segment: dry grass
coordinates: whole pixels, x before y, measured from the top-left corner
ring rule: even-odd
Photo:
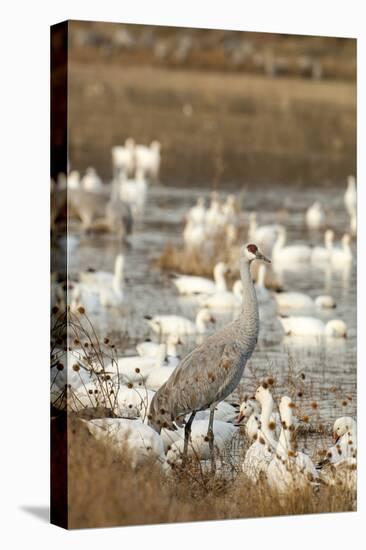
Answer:
[[[343,485],[328,486],[322,485],[315,491],[310,488],[301,492],[291,492],[284,497],[270,492],[264,480],[258,485],[251,484],[243,475],[240,468],[248,443],[238,434],[239,449],[234,449],[235,443],[218,459],[222,467],[214,478],[195,457],[183,467],[177,464],[168,473],[158,462],[150,461],[136,468],[132,467],[128,447],[119,452],[112,446],[94,439],[82,419],[101,418],[115,415],[113,403],[107,408],[89,407],[73,412],[63,406],[53,409],[52,425],[52,487],[53,491],[52,516],[54,522],[72,528],[98,527],[258,517],[315,513],[354,511],[356,506],[355,493]],[[107,340],[100,343],[86,314],[82,310],[77,314],[66,313],[57,315],[53,325],[53,344],[67,349],[72,343],[83,348],[85,361],[92,357],[91,366],[99,375],[103,384],[103,371],[105,362],[116,356],[114,344]],[[288,371],[281,383],[271,374],[260,381],[269,385],[276,401],[281,393],[279,387],[287,384],[289,395],[298,395],[296,413],[302,418],[307,411],[310,419],[299,426],[296,435],[316,433],[321,440],[327,429],[320,421],[318,410],[313,401],[307,406],[301,404],[302,399],[310,400],[312,388],[309,380],[301,373],[296,373],[293,363],[289,361]],[[253,371],[253,387],[259,383],[258,375]]]
[[[158,138],[162,144],[161,181],[169,185],[215,185],[217,150],[222,149],[223,165],[221,181],[228,185],[235,182],[237,188],[255,184],[281,181],[285,183],[304,182],[311,183],[343,181],[349,173],[355,173],[356,113],[356,88],[353,82],[333,81],[312,81],[292,78],[270,79],[264,76],[189,70],[147,66],[138,62],[132,66],[108,64],[89,56],[81,62],[71,51],[69,65],[70,153],[75,168],[83,170],[92,163],[105,178],[111,178],[111,163],[110,148],[131,136],[142,144]],[[185,105],[190,105],[193,111],[191,116],[186,116],[183,111]]]
[[[240,474],[232,481],[213,479],[210,474],[197,474],[193,466],[188,464],[185,472],[178,469],[169,476],[165,476],[158,464],[148,463],[136,470],[130,466],[127,450],[124,454],[115,454],[113,450],[94,440],[80,422],[74,419],[69,419],[68,456],[68,494],[69,528],[80,528],[211,520],[331,512],[351,511],[355,509],[354,494],[343,487],[323,487],[316,493],[310,489],[300,494],[296,492],[288,494],[285,499],[269,492],[265,483],[255,486],[250,483]]]

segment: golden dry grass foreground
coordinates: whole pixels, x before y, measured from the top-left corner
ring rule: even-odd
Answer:
[[[192,464],[181,471],[176,471],[167,477],[155,463],[145,464],[137,470],[131,468],[128,456],[128,450],[123,454],[115,454],[112,448],[94,440],[80,420],[69,417],[68,450],[68,528],[83,528],[210,520],[273,516],[280,515],[351,511],[355,509],[354,493],[343,486],[323,487],[317,494],[311,489],[306,491],[289,493],[284,498],[271,493],[265,483],[254,486],[240,474],[232,481],[214,479],[208,474],[199,474]]]
[[[278,182],[329,183],[341,182],[356,169],[356,89],[353,70],[355,62],[355,42],[315,37],[291,37],[292,41],[278,38],[279,43],[291,44],[297,58],[317,43],[320,58],[340,68],[321,79],[302,78],[287,74],[274,77],[232,67],[227,70],[218,62],[206,62],[204,56],[197,66],[196,58],[205,51],[201,46],[183,63],[173,66],[167,61],[155,64],[145,52],[116,51],[107,57],[98,46],[73,46],[73,39],[69,52],[69,121],[70,155],[73,168],[82,170],[93,164],[105,178],[111,177],[111,147],[131,136],[141,143],[148,143],[153,139],[160,139],[163,147],[161,179],[164,184],[188,185],[233,182],[238,186],[254,182]]]

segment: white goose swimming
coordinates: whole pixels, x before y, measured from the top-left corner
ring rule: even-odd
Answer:
[[[329,228],[324,235],[324,242],[325,246],[323,247],[319,246],[315,246],[311,251],[311,261],[313,264],[317,264],[325,262],[330,262],[332,256],[334,236],[334,232]]]
[[[203,296],[199,298],[199,303],[202,307],[206,307],[210,309],[219,310],[230,310],[241,306],[242,302],[242,284],[241,280],[236,280],[233,285],[232,291],[219,291],[208,296]]]
[[[248,241],[258,242],[259,247],[266,253],[270,255],[278,237],[279,233],[284,230],[284,226],[280,224],[269,224],[258,226],[257,221],[257,216],[256,212],[252,212],[249,216]]]
[[[218,262],[215,266],[213,272],[214,281],[204,277],[185,275],[179,276],[173,279],[173,282],[177,288],[180,294],[213,294],[217,292],[226,291],[227,288],[225,276],[229,271],[228,266],[223,262]]]
[[[315,307],[324,308],[332,308],[336,307],[335,301],[332,296],[326,295],[322,295],[317,297],[313,299],[308,295],[303,293],[297,292],[279,292],[274,294],[277,305],[280,309],[310,309]]]
[[[118,254],[115,260],[115,267],[113,273],[102,271],[88,271],[79,273],[79,282],[76,286],[75,290],[72,294],[73,301],[77,304],[84,305],[87,310],[96,310],[100,304],[103,307],[116,307],[122,304],[124,297],[123,291],[124,273],[124,258],[122,254]]]
[[[348,265],[352,263],[352,259],[353,257],[351,249],[350,244],[351,239],[349,233],[342,236],[341,247],[333,247],[331,257],[331,263],[333,267],[342,267]]]
[[[282,424],[281,434],[278,443],[276,447],[276,451],[267,469],[267,478],[269,486],[280,493],[285,493],[294,488],[303,488],[308,486],[318,480],[318,474],[314,465],[309,456],[302,452],[295,450],[293,440],[294,427],[292,412],[294,405],[291,399],[286,396],[282,398],[279,406]]]
[[[247,451],[242,467],[244,473],[248,479],[255,483],[259,481],[261,474],[266,474],[269,464],[272,459],[277,443],[274,437],[274,431],[275,425],[271,423],[271,417],[273,409],[273,399],[267,385],[260,385],[257,390],[255,396],[261,405],[260,427],[254,441]]]
[[[291,316],[287,317],[280,317],[278,318],[283,328],[286,335],[295,336],[324,336],[338,338],[345,338],[347,335],[347,326],[344,321],[337,319],[331,320],[325,323],[321,320],[314,317],[298,316]]]
[[[311,258],[311,249],[309,246],[300,244],[296,245],[291,245],[285,246],[286,240],[286,229],[280,229],[278,236],[272,251],[272,260],[275,266],[278,264],[286,264],[286,268],[297,267],[297,263],[302,263],[309,262]]]
[[[124,267],[125,262],[123,254],[118,254],[115,259],[114,269],[113,273],[100,270],[101,271],[94,271],[94,270],[82,272],[79,273],[79,279],[80,283],[87,286],[91,289],[97,289],[98,291],[102,288],[112,285],[114,278],[123,281]]]
[[[173,334],[181,336],[199,334],[204,334],[207,330],[207,324],[215,322],[215,319],[207,308],[201,308],[198,312],[194,323],[189,319],[182,316],[174,315],[166,315],[144,316],[147,322],[155,333],[160,334]]]

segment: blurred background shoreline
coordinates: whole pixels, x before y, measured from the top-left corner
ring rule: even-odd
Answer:
[[[229,187],[231,183],[246,188],[253,184],[270,185],[279,182],[295,185],[343,185],[346,177],[356,171],[356,40],[350,39],[230,31],[174,28],[71,21],[69,25],[69,149],[71,164],[82,171],[92,163],[105,180],[111,179],[111,146],[122,143],[130,136],[142,143],[157,139],[161,142],[163,153],[160,178],[164,185],[184,186]]]

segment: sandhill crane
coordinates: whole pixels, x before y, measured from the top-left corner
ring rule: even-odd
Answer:
[[[231,394],[241,380],[246,362],[251,356],[257,343],[259,328],[259,313],[255,289],[251,278],[250,265],[255,259],[270,262],[259,250],[255,244],[249,244],[242,247],[240,255],[240,270],[243,287],[243,302],[240,314],[235,320],[214,334],[208,337],[181,361],[165,384],[159,389],[152,400],[149,412],[149,423],[159,434],[164,427],[175,431],[177,425],[183,425],[185,415],[190,414],[189,420],[185,423],[185,432],[184,455],[187,456],[188,444],[191,428],[196,412],[210,408],[210,413],[207,436],[209,443],[213,471],[215,470],[213,428],[214,415],[217,404]]]

